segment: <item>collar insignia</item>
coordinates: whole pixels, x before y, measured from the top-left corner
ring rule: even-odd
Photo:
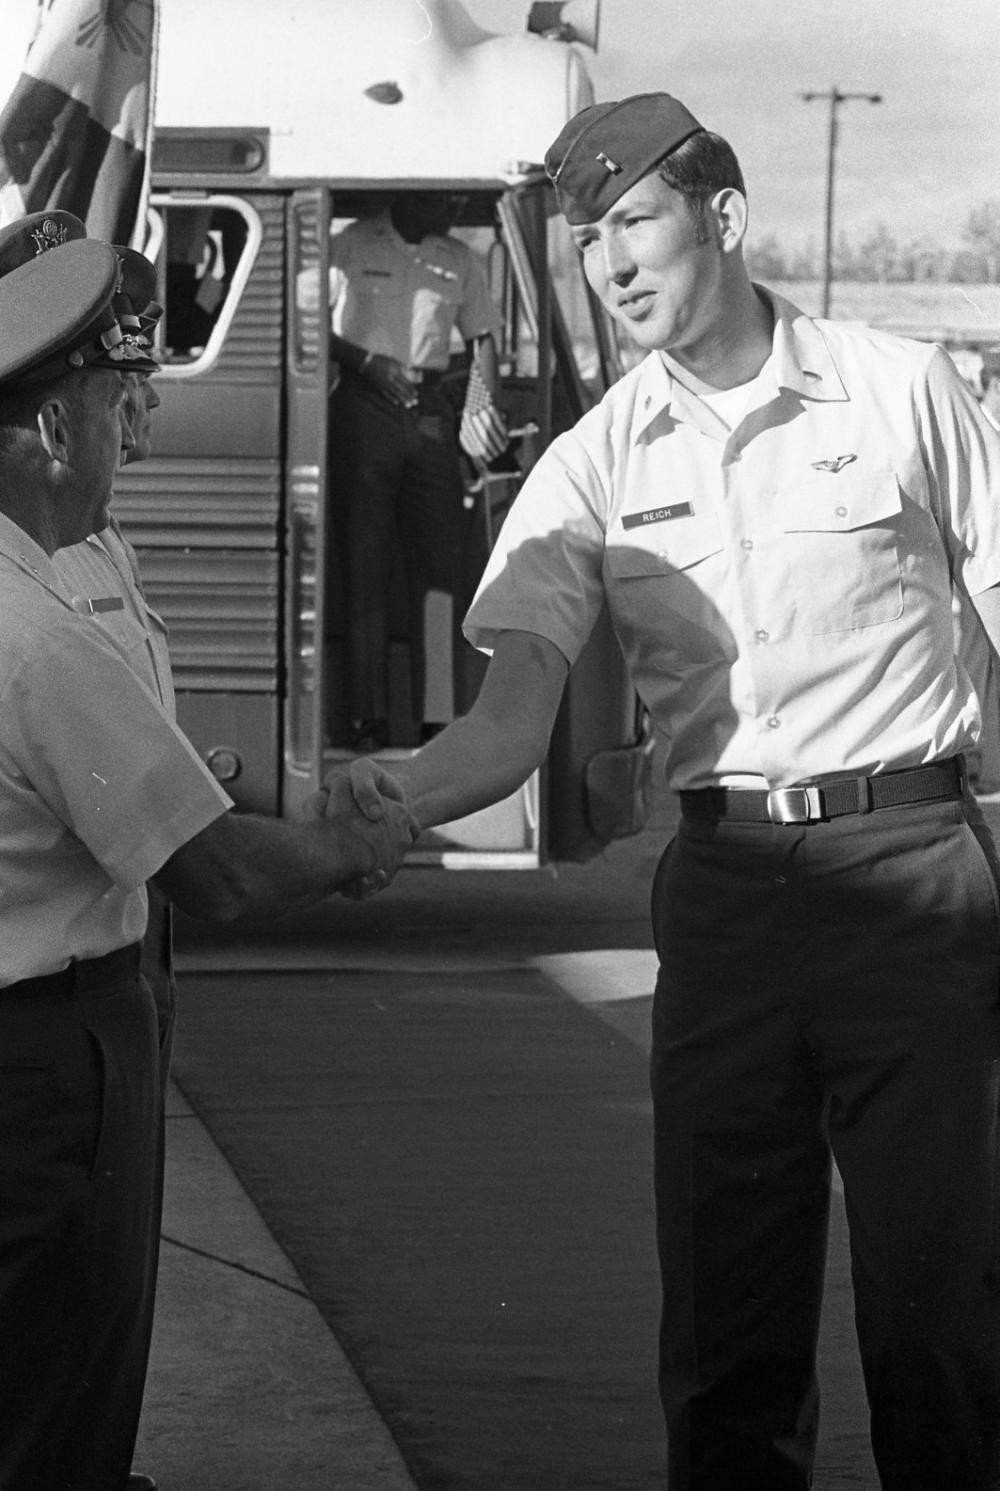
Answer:
[[[855,453],[848,453],[829,460],[822,460],[811,463],[812,467],[817,470],[836,474],[844,467],[859,459]]]

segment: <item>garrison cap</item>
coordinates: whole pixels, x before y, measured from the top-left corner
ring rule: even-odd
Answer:
[[[572,226],[600,220],[613,204],[666,156],[703,128],[684,105],[664,92],[634,95],[624,100],[593,105],[579,112],[567,123],[545,156],[545,169],[555,187],[560,210]]]
[[[149,282],[135,261],[144,256],[87,237],[85,225],[71,213],[54,209],[27,215],[0,230],[0,387],[56,377],[73,367],[104,367],[122,371],[137,365],[144,352],[125,341],[115,312],[114,299],[121,289],[127,268],[141,288]]]

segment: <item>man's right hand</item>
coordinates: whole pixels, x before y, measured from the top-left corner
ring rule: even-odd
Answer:
[[[418,401],[418,384],[413,381],[406,367],[394,358],[383,354],[373,354],[366,361],[363,375],[393,401],[406,408],[414,408]]]
[[[304,810],[307,816],[324,819],[344,831],[360,836],[375,852],[375,862],[366,874],[341,887],[341,893],[353,899],[363,899],[386,887],[395,875],[408,849],[420,833],[420,825],[406,804],[403,789],[397,780],[374,761],[365,761],[368,771],[359,772],[355,783],[355,770],[362,762],[352,763],[351,771],[338,774],[328,779],[321,793],[306,801]]]

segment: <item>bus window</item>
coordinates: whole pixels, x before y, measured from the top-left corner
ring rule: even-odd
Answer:
[[[154,197],[148,252],[155,257],[158,273],[158,296],[165,309],[157,333],[166,375],[174,371],[203,371],[215,361],[245,284],[261,238],[261,227],[252,208],[237,198],[222,198],[193,202]]]

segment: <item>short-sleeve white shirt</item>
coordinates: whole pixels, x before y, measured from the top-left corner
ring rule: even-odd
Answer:
[[[407,367],[441,371],[448,368],[453,327],[467,341],[489,333],[498,339],[501,325],[480,261],[465,242],[451,235],[429,235],[416,245],[403,240],[386,211],[370,219],[358,219],[330,239],[330,301],[333,332],[375,354],[391,356]]]
[[[94,616],[77,609],[48,556],[15,524],[0,516],[0,986],[59,970],[71,960],[98,957],[142,938],[146,921],[145,883],[177,849],[233,805],[145,683],[134,674],[122,648]]]
[[[469,640],[488,651],[502,630],[524,630],[547,637],[573,663],[605,600],[638,692],[668,743],[667,778],[677,790],[760,776],[776,787],[838,774],[902,768],[949,756],[974,744],[981,725],[975,691],[953,652],[952,585],[973,595],[1000,582],[1000,444],[947,355],[934,346],[808,317],[782,298],[762,292],[774,304],[775,326],[771,360],[740,423],[732,430],[652,353],[544,454],[512,507],[465,623]]]

